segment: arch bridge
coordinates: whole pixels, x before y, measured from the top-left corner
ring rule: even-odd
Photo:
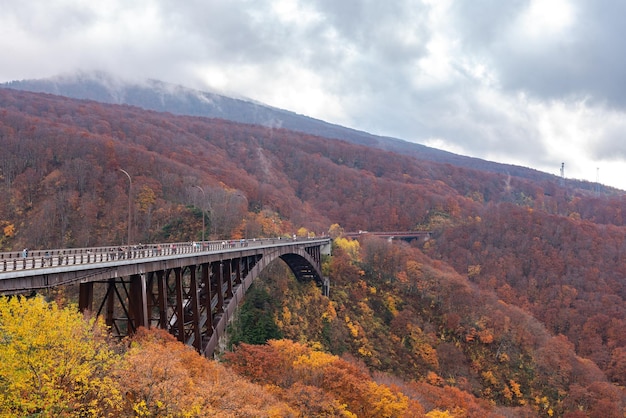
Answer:
[[[321,256],[330,254],[331,240],[325,237],[314,239],[268,239],[191,243],[172,243],[125,247],[108,247],[31,251],[0,253],[0,294],[19,294],[71,284],[79,284],[79,309],[101,315],[114,334],[121,337],[134,333],[139,326],[165,328],[180,341],[192,346],[203,355],[211,357],[225,331],[227,324],[251,283],[267,265],[278,259],[283,260],[299,281],[315,281],[328,296],[329,280],[321,275]]]

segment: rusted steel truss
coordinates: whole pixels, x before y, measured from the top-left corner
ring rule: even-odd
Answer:
[[[121,338],[134,333],[140,327],[158,327],[167,330],[180,341],[192,346],[201,353],[211,355],[218,341],[214,338],[215,326],[238,289],[242,287],[242,281],[263,257],[259,254],[193,265],[158,270],[123,278],[115,278],[104,281],[93,281],[80,284],[79,310],[84,311],[88,310],[102,316],[114,335]],[[240,289],[240,297],[245,293],[245,289]],[[99,300],[98,305],[94,304],[94,299]]]

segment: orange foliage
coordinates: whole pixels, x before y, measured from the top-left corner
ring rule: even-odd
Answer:
[[[275,393],[294,407],[299,407],[305,415],[312,412],[308,409],[312,398],[325,398],[323,409],[339,411],[343,414],[350,412],[360,417],[409,417],[421,414],[422,409],[419,403],[410,400],[401,393],[383,385],[376,384],[364,370],[335,356],[312,350],[304,345],[287,340],[273,340],[264,346],[252,346],[242,343],[235,352],[226,354],[225,359],[235,371],[257,382],[278,387]],[[304,399],[300,399],[293,392],[304,394]],[[344,411],[340,405],[345,405]]]
[[[249,383],[228,372],[224,367],[197,354],[193,349],[178,342],[173,336],[162,330],[148,330],[141,328],[133,338],[123,363],[116,376],[125,391],[125,401],[128,405],[126,410],[133,410],[141,416],[222,416],[226,417],[245,416],[293,416],[293,411],[260,387]]]
[[[411,383],[402,388],[403,392],[413,397],[421,399],[422,403],[427,406],[432,410],[449,411],[451,416],[473,418],[500,417],[500,415],[494,412],[493,407],[486,402],[475,397],[468,393],[451,386],[437,387],[431,385],[427,383]]]

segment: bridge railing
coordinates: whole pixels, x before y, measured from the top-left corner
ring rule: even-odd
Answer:
[[[219,251],[252,246],[260,246],[277,243],[311,241],[307,238],[286,239],[282,238],[265,238],[255,239],[229,240],[147,244],[140,244],[128,246],[112,246],[81,248],[53,249],[45,250],[26,250],[14,252],[6,252],[0,253],[0,272],[53,267],[60,266],[110,262],[131,259],[139,259],[155,257]]]

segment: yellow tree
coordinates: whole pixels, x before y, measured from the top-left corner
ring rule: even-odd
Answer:
[[[334,239],[339,237],[343,235],[343,228],[338,224],[332,224],[330,227],[328,232],[330,237]]]
[[[10,238],[14,236],[15,232],[15,228],[14,224],[4,221],[0,223],[0,225],[2,225],[4,237],[5,236]]]
[[[152,206],[153,206],[156,201],[156,195],[153,189],[146,185],[144,185],[139,192],[136,200],[136,204],[138,207],[139,212],[147,213]]]
[[[118,416],[121,397],[116,384],[108,375],[117,358],[105,340],[105,329],[94,320],[86,321],[74,305],[61,309],[54,303],[47,303],[41,296],[30,299],[21,297],[7,298],[3,296],[0,300],[0,416],[90,417]]]
[[[360,252],[361,248],[358,240],[354,240],[341,237],[334,239],[335,245],[341,248],[349,255],[352,262],[355,263],[360,261]]]

